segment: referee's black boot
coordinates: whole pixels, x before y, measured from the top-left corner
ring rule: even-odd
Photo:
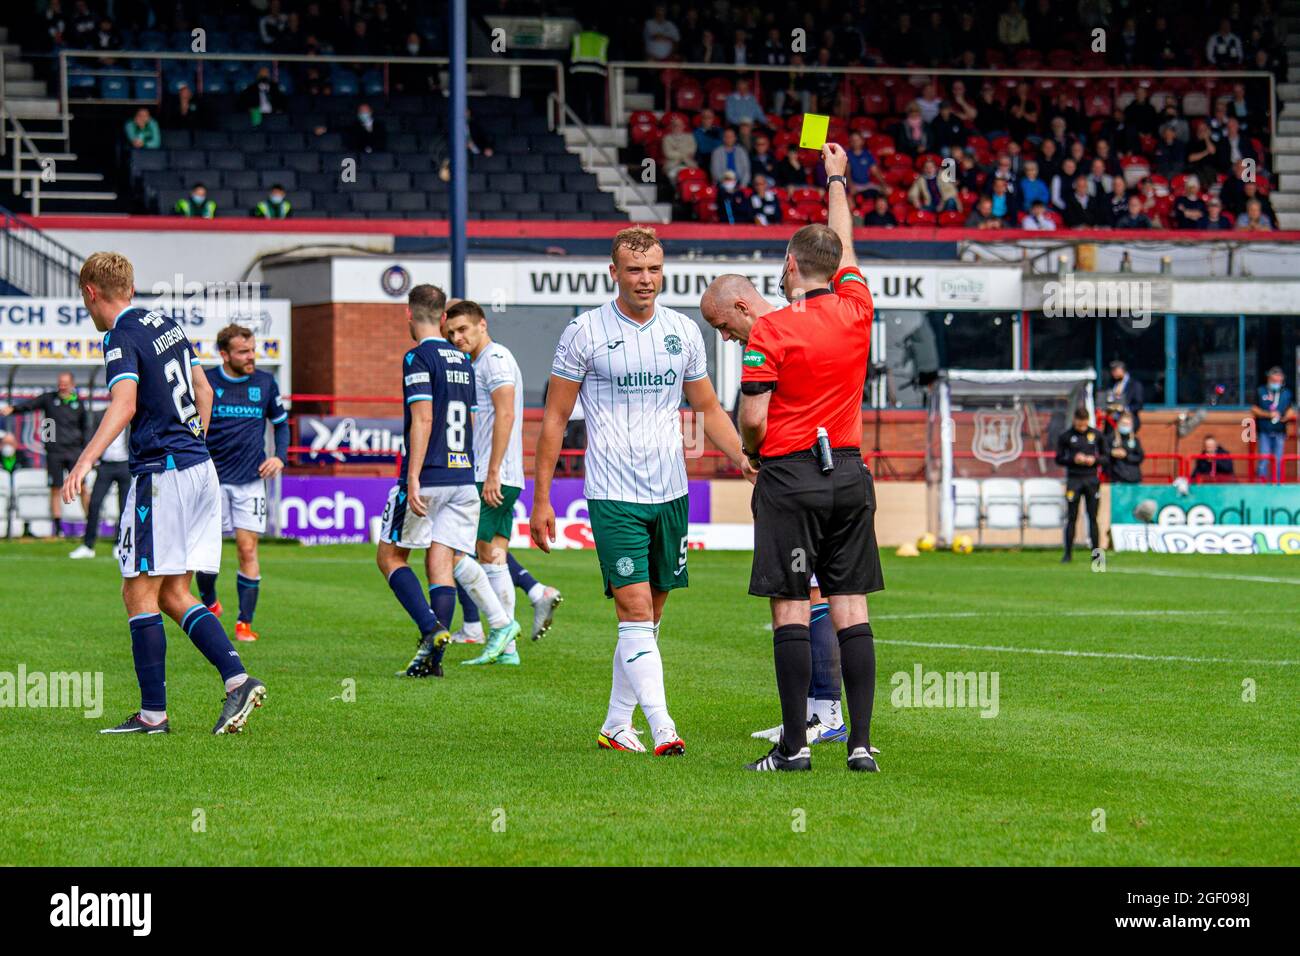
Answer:
[[[809,747],[805,746],[796,753],[788,756],[782,751],[779,741],[765,757],[755,762],[744,765],[745,769],[753,771],[811,771],[811,752]]]
[[[850,771],[878,772],[879,768],[868,748],[859,747],[853,750],[847,758],[847,766]]]

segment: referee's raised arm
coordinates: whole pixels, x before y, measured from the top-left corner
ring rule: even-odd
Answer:
[[[827,142],[823,148],[823,162],[827,175],[827,205],[828,219],[827,224],[840,240],[842,246],[839,269],[858,266],[853,246],[852,227],[852,215],[848,199],[848,157],[844,149],[837,143]]]

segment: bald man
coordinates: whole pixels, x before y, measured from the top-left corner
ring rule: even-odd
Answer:
[[[841,705],[841,670],[838,640],[829,615],[829,604],[823,600],[814,575],[810,591],[811,609],[810,632],[813,668],[808,697],[808,744],[848,740]],[[705,321],[727,341],[747,342],[756,320],[777,308],[759,294],[749,279],[739,274],[724,274],[713,281],[702,297],[700,307]],[[783,726],[779,725],[753,734],[754,738],[778,742]],[[880,752],[872,746],[872,754]]]

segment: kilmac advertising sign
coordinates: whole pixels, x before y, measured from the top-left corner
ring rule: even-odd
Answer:
[[[1274,554],[1300,557],[1300,495],[1294,485],[1278,484],[1192,485],[1187,495],[1180,495],[1172,485],[1137,485],[1115,484],[1111,486],[1111,540],[1116,551],[1152,551],[1163,553],[1228,554]],[[1133,518],[1134,507],[1147,498],[1157,503],[1156,519],[1148,526]]]

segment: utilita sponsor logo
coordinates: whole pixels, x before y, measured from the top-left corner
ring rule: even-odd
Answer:
[[[50,926],[71,928],[84,927],[129,927],[136,937],[148,936],[151,931],[151,893],[82,893],[77,885],[73,885],[68,893],[56,893],[50,899],[51,907]]]

